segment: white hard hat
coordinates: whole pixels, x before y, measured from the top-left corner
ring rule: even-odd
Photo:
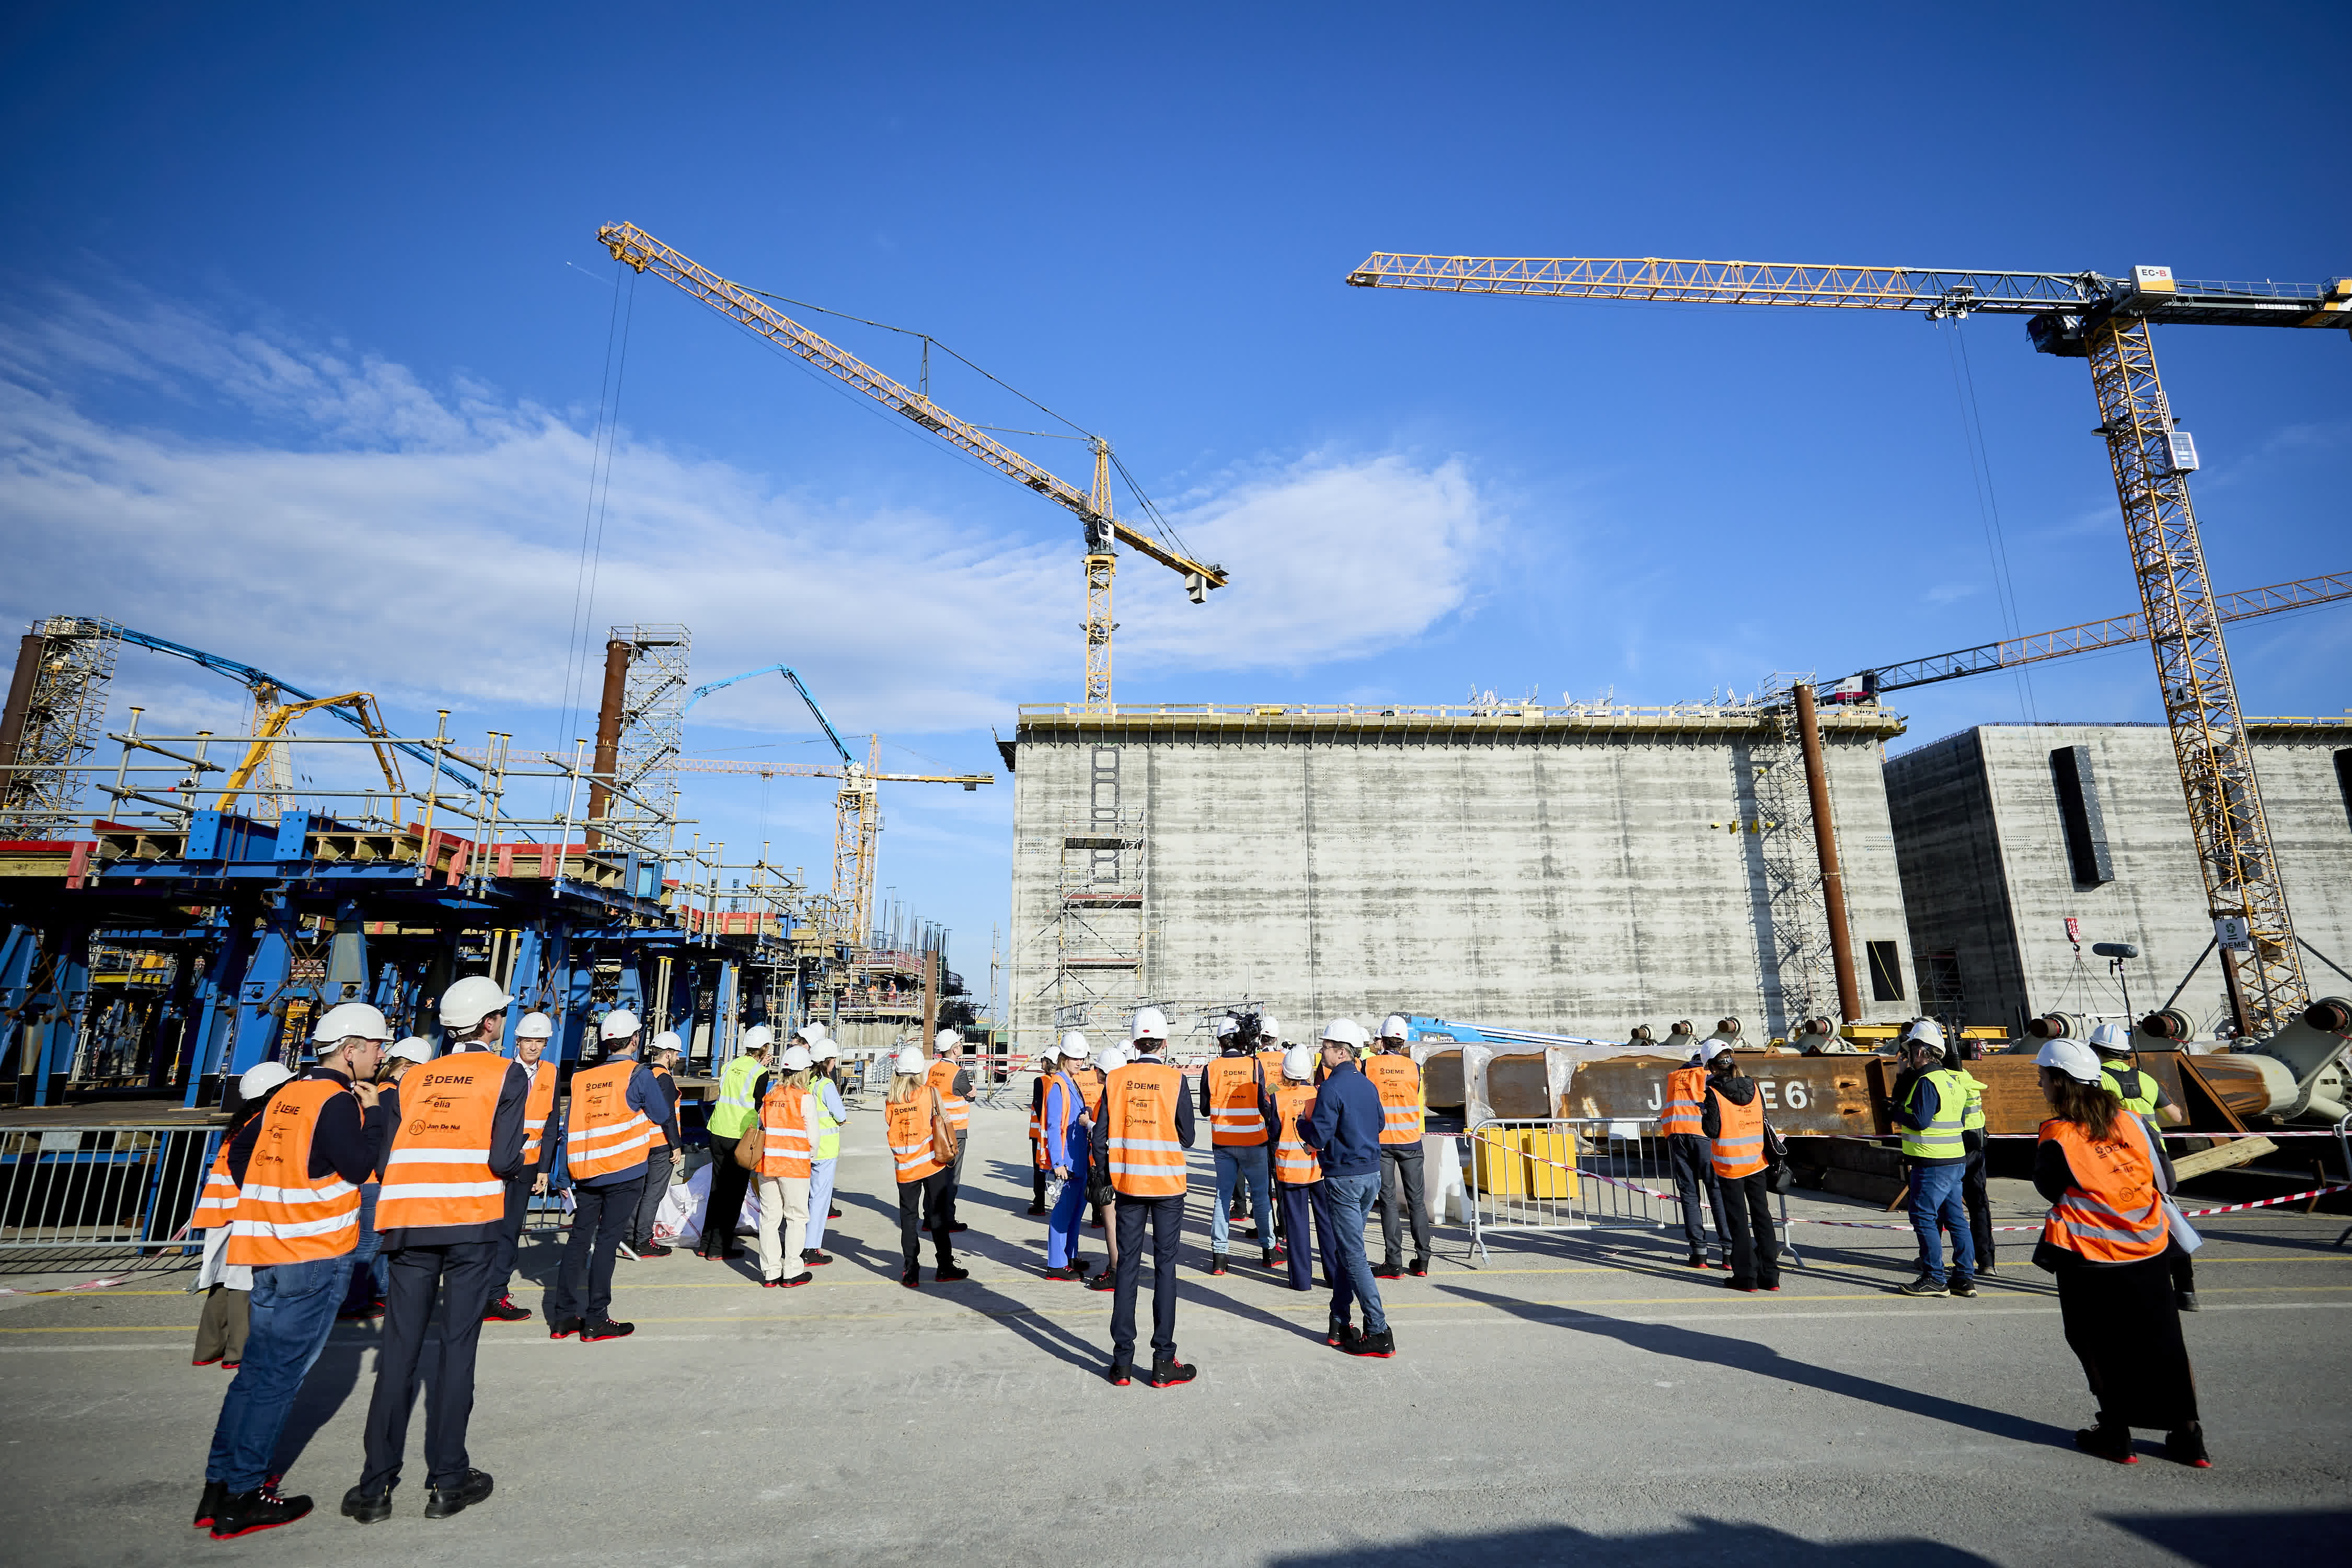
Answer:
[[[814,1059],[804,1046],[794,1044],[785,1047],[779,1059],[779,1064],[785,1072],[797,1072],[806,1070],[812,1067]]]
[[[754,1053],[770,1048],[772,1045],[773,1036],[772,1030],[768,1025],[754,1025],[745,1030],[740,1039],[740,1049],[745,1054]]]
[[[435,1058],[434,1047],[430,1042],[419,1037],[410,1037],[400,1041],[392,1047],[386,1054],[389,1058],[404,1059],[423,1066]]]
[[[1135,1041],[1151,1040],[1165,1041],[1169,1037],[1168,1023],[1160,1009],[1146,1007],[1137,1011],[1129,1038]]]
[[[1923,1018],[1915,1021],[1906,1026],[1902,1038],[1903,1045],[1917,1045],[1930,1047],[1940,1051],[1946,1047],[1946,1036],[1942,1026],[1934,1019]]]
[[[1327,1044],[1340,1044],[1352,1047],[1366,1043],[1365,1033],[1360,1026],[1347,1017],[1339,1017],[1328,1021],[1320,1037]]]
[[[2113,1022],[2102,1022],[2094,1026],[2089,1037],[2089,1044],[2095,1050],[2114,1054],[2126,1054],[2130,1048],[2127,1033],[2122,1026]]]
[[[1066,1034],[1059,1047],[1059,1056],[1065,1059],[1086,1060],[1090,1054],[1089,1045],[1083,1032],[1073,1030]]]
[[[635,1014],[625,1009],[615,1009],[606,1015],[600,1025],[599,1038],[607,1041],[625,1039],[639,1033],[641,1026]]]
[[[388,1025],[381,1011],[372,1005],[359,1002],[346,1002],[327,1009],[311,1035],[314,1041],[330,1047],[347,1037],[355,1037],[380,1042],[391,1038]]]
[[[1239,1021],[1232,1016],[1219,1016],[1213,1022],[1213,1027],[1215,1037],[1221,1039],[1237,1034],[1239,1029]]]
[[[2037,1066],[2052,1068],[2077,1082],[2095,1086],[2102,1081],[2103,1075],[2096,1054],[2083,1042],[2065,1038],[2057,1038],[2046,1041],[2035,1058]]]
[[[1095,1064],[1097,1068],[1107,1073],[1125,1065],[1130,1058],[1125,1047],[1114,1043],[1104,1046],[1097,1054]]]
[[[439,1021],[446,1028],[470,1029],[490,1014],[507,1008],[512,1002],[497,982],[485,975],[467,975],[457,981],[444,993],[439,1005]]]
[[[829,1032],[828,1026],[821,1020],[813,1019],[803,1025],[796,1032],[809,1039],[812,1043],[827,1036]]]
[[[838,1057],[841,1048],[838,1042],[824,1033],[820,1027],[819,1033],[804,1037],[813,1060],[823,1060]]]
[[[923,1054],[919,1047],[909,1045],[898,1051],[894,1059],[894,1071],[900,1075],[921,1076],[926,1070],[926,1063]]]
[[[1261,1041],[1268,1045],[1280,1041],[1283,1037],[1280,1026],[1276,1017],[1271,1015],[1264,1015],[1260,1021]]]
[[[1318,1053],[1314,1048],[1302,1045],[1291,1047],[1284,1056],[1282,1068],[1284,1077],[1302,1082],[1311,1081]]]
[[[534,1011],[526,1014],[518,1024],[516,1031],[517,1038],[551,1038],[553,1032],[552,1021],[544,1013]]]
[[[257,1100],[293,1077],[292,1071],[279,1062],[265,1061],[247,1069],[238,1079],[239,1094],[247,1103]]]
[[[1392,1014],[1386,1018],[1381,1028],[1381,1037],[1387,1039],[1410,1039],[1412,1032],[1410,1022],[1404,1016]]]
[[[652,1039],[649,1048],[650,1054],[657,1054],[667,1051],[683,1054],[683,1043],[680,1037],[674,1031],[666,1030],[656,1034]]]
[[[1710,1063],[1719,1057],[1731,1051],[1733,1047],[1729,1042],[1719,1040],[1709,1040],[1701,1048],[1699,1054],[1701,1061]]]

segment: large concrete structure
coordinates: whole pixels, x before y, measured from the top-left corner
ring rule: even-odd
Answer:
[[[1406,1009],[1486,1023],[1622,1039],[1631,1025],[1738,1015],[1752,1033],[1782,1030],[1804,1005],[1834,1011],[1835,991],[1820,973],[1796,984],[1780,959],[1790,904],[1771,886],[1772,834],[1759,832],[1759,770],[1801,766],[1767,714],[1749,707],[1696,704],[1674,709],[1163,707],[1090,712],[1077,706],[1025,706],[1009,756],[1015,783],[1013,1025],[1020,1049],[1042,1046],[1058,1024],[1110,1027],[1139,997],[1192,1008],[1243,998],[1266,1003],[1298,1034],[1313,1020]],[[1881,771],[1883,742],[1902,730],[1894,715],[1868,710],[1825,711],[1822,722],[1864,1005],[1875,1021],[1909,1016],[1907,940]]]
[[[2135,1011],[2158,1006],[2206,950],[2213,932],[2168,731],[2161,724],[2039,725],[1985,725],[1930,742],[1887,763],[1887,788],[1921,992],[1931,1010],[1963,1014],[1969,1023],[2021,1028],[2025,1018],[2048,1011],[2123,1015],[2122,993],[2089,946],[2096,941],[2133,942],[2142,953],[2126,968]],[[2298,933],[2335,961],[2352,966],[2352,720],[2250,720],[2247,723],[2282,879]],[[2223,979],[2209,957],[2177,1003],[2208,1035],[2228,1014]],[[2304,963],[2315,994],[2352,994],[2352,984],[2306,953]],[[2079,922],[2081,952],[2068,939],[2068,918]]]

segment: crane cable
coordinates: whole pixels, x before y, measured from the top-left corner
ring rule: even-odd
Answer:
[[[575,573],[575,592],[567,642],[567,660],[562,723],[550,749],[560,753],[562,742],[583,712],[591,654],[594,606],[605,521],[609,514],[611,478],[634,308],[635,273],[629,274],[625,310],[618,278],[624,265],[617,260],[596,425],[592,433],[592,455],[580,555]],[[551,780],[549,816],[555,816],[557,785]]]
[[[2008,641],[2024,636],[2002,528],[1973,376],[1963,330],[1964,317],[1954,317],[1947,345],[1962,435],[1986,542],[1997,601]],[[2040,721],[2030,675],[2021,668],[2012,671],[2023,716],[2032,722]]]

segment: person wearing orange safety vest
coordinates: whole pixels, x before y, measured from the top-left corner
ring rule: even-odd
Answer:
[[[1270,1084],[1262,1060],[1243,1046],[1237,1020],[1219,1018],[1214,1027],[1222,1054],[1205,1064],[1201,1076],[1198,1110],[1210,1122],[1217,1190],[1211,1209],[1211,1275],[1225,1274],[1237,1188],[1247,1196],[1243,1210],[1258,1217],[1248,1237],[1262,1243],[1263,1265],[1270,1269],[1276,1262],[1267,1216],[1271,1215],[1266,1126],[1260,1105],[1267,1089],[1279,1080],[1279,1068]]]
[[[1707,1074],[1696,1053],[1686,1063],[1667,1072],[1659,1121],[1680,1206],[1689,1268],[1704,1269],[1710,1267],[1706,1251],[1706,1229],[1699,1201],[1703,1191],[1713,1217],[1717,1244],[1727,1266],[1729,1229],[1726,1221],[1724,1194],[1715,1173],[1709,1143],[1701,1128]]]
[[[1154,1257],[1154,1320],[1151,1369],[1144,1380],[1150,1387],[1163,1388],[1192,1381],[1198,1369],[1176,1359],[1177,1265],[1187,1179],[1185,1152],[1194,1142],[1193,1101],[1183,1090],[1182,1074],[1163,1058],[1168,1041],[1168,1021],[1158,1008],[1139,1009],[1130,1031],[1136,1058],[1108,1074],[1103,1107],[1093,1134],[1094,1160],[1106,1170],[1116,1196],[1117,1245],[1108,1380],[1116,1386],[1129,1384],[1136,1339],[1136,1298],[1147,1229]]]
[[[958,1150],[957,1133],[930,1082],[923,1051],[919,1045],[908,1045],[897,1054],[884,1109],[886,1143],[897,1184],[904,1267],[900,1283],[910,1289],[920,1287],[919,1247],[923,1233],[932,1236],[938,1283],[965,1280],[970,1273],[954,1264],[944,1197],[950,1163]]]
[[[666,1125],[676,1126],[678,1091],[674,1075],[675,1065],[683,1053],[683,1043],[674,1030],[657,1033],[646,1046],[644,1061],[659,1096],[659,1110],[648,1109],[648,1115],[655,1124],[656,1137],[648,1151],[648,1167],[638,1206],[632,1216],[621,1250],[638,1260],[668,1257],[675,1249],[656,1240],[655,1230],[660,1206],[673,1181],[682,1179],[676,1174],[677,1152],[661,1129]]]
[[[427,1517],[445,1518],[488,1499],[492,1478],[471,1466],[466,1440],[474,1398],[476,1356],[483,1321],[513,1321],[490,1302],[505,1243],[508,1194],[523,1171],[529,1085],[524,1070],[499,1052],[510,998],[487,975],[456,981],[439,1001],[439,1016],[450,1051],[406,1071],[401,1081],[401,1122],[390,1139],[376,1213],[389,1269],[384,1318],[365,1428],[363,1473],[342,1500],[342,1514],[364,1524],[387,1519],[403,1468],[409,1419],[421,1385],[426,1390]],[[430,1369],[423,1366],[427,1329],[437,1335]]]
[[[231,1143],[226,1173],[239,1188],[223,1261],[252,1271],[248,1333],[241,1364],[225,1394],[210,1448],[195,1522],[221,1541],[292,1523],[312,1511],[309,1496],[280,1496],[269,1474],[273,1453],[296,1395],[331,1332],[349,1279],[358,1233],[361,1184],[373,1174],[381,1114],[372,1079],[390,1031],[377,1008],[349,1002],[325,1011],[313,1037],[320,1049],[315,1068],[278,1089]]]
[[[1034,1079],[1028,1131],[1032,1148],[1033,1170],[1033,1198],[1026,1213],[1034,1217],[1048,1215],[1046,1197],[1051,1165],[1044,1136],[1043,1118],[1048,1077],[1055,1070],[1058,1059],[1056,1051],[1049,1050],[1037,1057],[1032,1065]]]
[[[614,1269],[622,1236],[637,1210],[656,1136],[668,1138],[671,1148],[681,1145],[673,1112],[655,1074],[636,1058],[640,1042],[640,1023],[633,1013],[618,1008],[603,1018],[598,1032],[606,1059],[593,1069],[576,1072],[570,1083],[564,1155],[574,1208],[562,1265],[548,1300],[550,1338],[562,1339],[576,1333],[583,1343],[626,1336],[635,1324],[613,1321],[609,1313]]]
[[[1395,1342],[1367,1254],[1364,1235],[1379,1191],[1381,1136],[1388,1122],[1381,1093],[1362,1072],[1358,1053],[1369,1041],[1368,1031],[1344,1016],[1328,1022],[1321,1037],[1321,1077],[1313,1110],[1300,1130],[1303,1140],[1317,1156],[1332,1225],[1324,1266],[1331,1291],[1327,1342],[1357,1357],[1388,1358],[1395,1353]],[[1360,1301],[1366,1323],[1360,1333],[1350,1322],[1352,1309]]]
[[[219,1364],[231,1371],[240,1363],[248,1330],[252,1268],[226,1266],[225,1253],[239,1198],[239,1185],[230,1173],[230,1154],[239,1134],[266,1110],[270,1096],[294,1076],[284,1065],[272,1061],[257,1065],[239,1077],[230,1126],[224,1133],[187,1225],[191,1230],[205,1233],[204,1245],[195,1289],[205,1292],[191,1365]]]
[[[2167,1254],[2173,1242],[2191,1250],[2200,1241],[2167,1199],[2168,1174],[2145,1122],[2115,1093],[2095,1052],[2078,1039],[2048,1040],[2036,1058],[2041,1087],[2054,1114],[2041,1125],[2032,1180],[2051,1205],[2032,1261],[2055,1278],[2064,1338],[2079,1360],[2098,1408],[2093,1426],[2074,1432],[2078,1448],[2119,1463],[2135,1463],[2133,1427],[2165,1430],[2164,1457],[2198,1468],[2210,1465]]]
[[[560,1064],[545,1056],[553,1033],[553,1022],[544,1012],[526,1012],[515,1027],[515,1061],[527,1083],[521,1169],[508,1182],[493,1293],[485,1312],[488,1320],[512,1321],[528,1321],[532,1311],[511,1300],[511,1286],[520,1238],[533,1197],[548,1193],[560,1145],[560,1128],[551,1125],[561,1078]]]
[[[952,1027],[939,1029],[932,1046],[937,1057],[929,1068],[927,1081],[955,1134],[955,1152],[948,1163],[948,1173],[941,1202],[949,1233],[967,1232],[969,1225],[957,1219],[956,1205],[963,1159],[968,1142],[972,1082],[970,1073],[960,1059],[963,1042],[959,1032]]]
[[[1731,1248],[1729,1288],[1744,1291],[1779,1291],[1779,1245],[1770,1210],[1763,1109],[1757,1081],[1740,1071],[1729,1041],[1710,1040],[1701,1050],[1708,1072],[1700,1130],[1712,1142],[1711,1159],[1723,1198],[1722,1216],[1729,1230]]]
[[[1087,1199],[1091,1164],[1092,1103],[1080,1078],[1091,1053],[1083,1032],[1067,1031],[1052,1058],[1054,1068],[1040,1079],[1045,1092],[1040,1113],[1040,1140],[1050,1175],[1059,1186],[1049,1215],[1046,1278],[1058,1280],[1083,1279],[1088,1266],[1079,1257],[1080,1222]]]
[[[809,1186],[819,1131],[819,1102],[809,1079],[814,1060],[805,1046],[795,1042],[780,1053],[777,1076],[759,1098],[761,1152],[757,1173],[759,1199],[758,1253],[763,1286],[788,1289],[807,1283],[814,1274],[803,1258],[809,1214]]]
[[[1333,1277],[1337,1260],[1331,1228],[1331,1215],[1318,1153],[1304,1142],[1301,1126],[1315,1108],[1317,1052],[1303,1045],[1286,1053],[1277,1079],[1269,1085],[1262,1104],[1265,1121],[1272,1131],[1271,1159],[1277,1210],[1291,1242],[1287,1258],[1287,1283],[1294,1291],[1310,1291],[1314,1285],[1315,1240],[1320,1239],[1327,1277]]]
[[[1408,1271],[1417,1277],[1427,1275],[1432,1248],[1424,1193],[1424,1100],[1421,1068],[1410,1055],[1411,1025],[1402,1015],[1391,1015],[1382,1023],[1378,1053],[1362,1058],[1360,1068],[1379,1090],[1384,1119],[1380,1149],[1381,1177],[1380,1204],[1384,1249],[1383,1264],[1372,1271],[1376,1278],[1394,1279]],[[1404,1224],[1408,1220],[1415,1255],[1408,1268],[1402,1253]]]

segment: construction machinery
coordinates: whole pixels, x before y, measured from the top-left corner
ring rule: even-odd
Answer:
[[[386,784],[388,800],[401,795],[404,787],[389,731],[384,726],[375,697],[367,692],[352,692],[334,697],[278,704],[258,719],[247,756],[231,773],[214,808],[227,812],[258,771],[264,775],[265,786],[257,790],[259,817],[275,820],[293,789],[292,771],[284,738],[296,717],[322,709],[350,710],[346,717],[356,721],[362,731],[375,741],[373,750]]]
[[[1204,603],[1208,591],[1227,585],[1229,578],[1223,566],[1193,560],[1173,538],[1153,538],[1114,517],[1109,475],[1115,459],[1108,441],[1089,436],[1095,466],[1090,488],[1082,491],[997,440],[988,432],[949,413],[922,391],[908,388],[777,310],[756,292],[720,277],[636,227],[625,223],[600,227],[598,239],[620,263],[663,279],[746,328],[1075,514],[1082,524],[1086,583],[1085,701],[1089,708],[1108,709],[1111,700],[1114,546],[1120,542],[1182,574],[1192,603]]]
[[[1921,313],[1933,321],[1979,313],[2022,314],[2038,352],[2087,360],[2141,595],[2144,633],[2155,652],[2160,688],[2240,1036],[2272,1037],[2294,1020],[2310,1000],[2221,632],[2220,606],[2210,584],[2187,481],[2199,464],[2192,437],[2175,420],[2158,374],[2149,331],[2153,322],[2352,330],[2352,276],[2314,286],[2178,280],[2168,267],[2137,265],[2127,274],[1946,270],[1643,258],[1454,257],[1374,253],[1345,279],[1350,286],[1635,301],[1851,309]]]

